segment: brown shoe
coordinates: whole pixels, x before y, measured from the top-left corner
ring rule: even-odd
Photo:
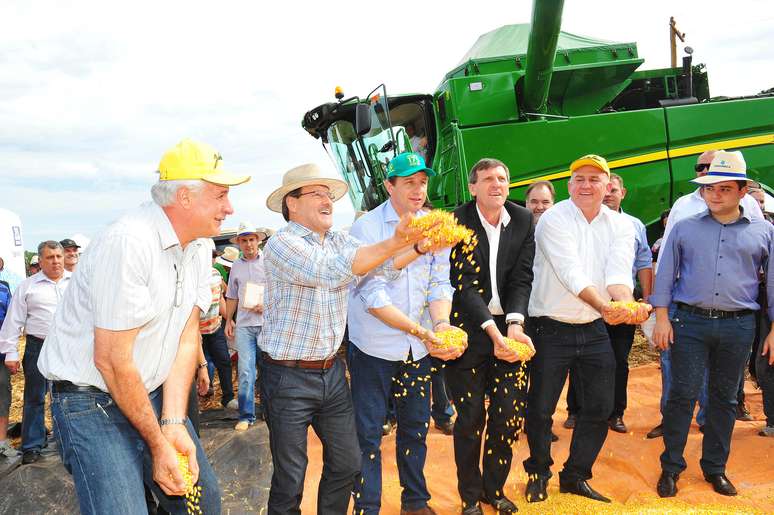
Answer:
[[[401,509],[400,514],[403,515],[436,515],[436,512],[430,507],[426,505],[426,506],[418,510],[405,510]]]
[[[443,433],[448,436],[453,434],[454,423],[450,421],[447,421],[442,423],[434,422],[434,427],[438,429]]]
[[[608,420],[608,422],[610,429],[616,432],[624,434],[628,432],[627,428],[623,421],[622,417],[613,417]]]

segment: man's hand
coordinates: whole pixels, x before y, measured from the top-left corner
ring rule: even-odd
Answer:
[[[605,322],[610,325],[618,325],[626,322],[630,316],[629,310],[624,307],[612,304],[612,301],[607,303],[603,304],[599,310]]]
[[[17,359],[17,361],[10,361],[6,360],[5,362],[5,366],[8,370],[11,375],[15,374],[19,371],[20,367],[20,363]]]
[[[507,337],[526,344],[531,350],[533,357],[536,352],[536,350],[531,339],[523,330],[523,326],[519,324],[513,324],[508,325]]]
[[[199,396],[205,396],[208,391],[210,386],[210,382],[208,370],[208,367],[199,367],[197,370],[197,392]]]
[[[467,334],[460,329],[456,328],[448,323],[443,322],[437,324],[434,331],[438,332],[457,329],[465,334],[464,346],[460,347],[438,347],[442,343],[437,337],[434,332],[428,331],[432,338],[423,338],[422,340],[431,356],[445,361],[457,359],[467,350]]]
[[[262,304],[255,304],[257,305],[252,308],[249,310],[257,314],[262,314],[264,310],[264,305]]]
[[[774,331],[770,331],[768,335],[765,339],[763,343],[762,349],[761,356],[765,356],[768,352],[768,362],[770,366],[774,366]]]
[[[671,323],[668,318],[665,317],[661,318],[657,316],[656,323],[653,333],[653,343],[656,348],[662,351],[666,351],[673,342],[673,328]]]
[[[493,343],[493,350],[494,356],[498,359],[511,363],[519,360],[518,355],[511,350],[504,341],[502,335],[496,325],[493,324],[486,327],[486,331]]]
[[[232,340],[234,339],[235,328],[236,324],[233,320],[229,319],[226,323],[224,330],[225,335],[227,339]]]
[[[422,240],[423,238],[421,230],[410,227],[411,222],[414,218],[411,214],[407,214],[402,216],[395,230],[394,238],[403,246],[413,245],[413,244]]]
[[[198,480],[199,468],[196,459],[196,448],[187,431],[185,426],[180,424],[162,426],[161,430],[164,438],[157,448],[151,450],[153,473],[153,479],[167,495],[184,495],[186,491],[184,479],[178,467],[177,452],[184,454],[189,458],[189,467],[194,483]]]

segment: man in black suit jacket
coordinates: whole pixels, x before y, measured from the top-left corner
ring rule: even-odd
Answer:
[[[452,308],[452,324],[463,328],[468,334],[468,349],[460,358],[447,364],[446,379],[458,413],[453,433],[459,492],[462,499],[464,514],[481,514],[479,500],[493,505],[499,513],[517,512],[516,506],[504,496],[503,488],[510,469],[512,454],[511,446],[522,424],[527,381],[525,366],[503,341],[505,335],[533,346],[523,329],[533,277],[532,267],[535,250],[532,216],[528,210],[507,200],[510,182],[508,169],[500,160],[483,158],[473,168],[469,176],[469,188],[475,199],[454,211],[458,221],[476,233],[478,243],[472,254],[465,254],[460,244],[451,255],[451,282],[455,289]],[[480,467],[481,444],[485,424],[486,432],[482,474]],[[487,414],[484,407],[485,395],[491,399]]]

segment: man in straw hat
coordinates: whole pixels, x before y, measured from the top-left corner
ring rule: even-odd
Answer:
[[[421,241],[420,233],[409,228],[410,216],[403,217],[395,228],[394,233],[381,242],[365,246],[347,234],[331,230],[333,223],[333,203],[347,192],[347,184],[338,179],[326,177],[317,165],[307,164],[292,169],[284,175],[282,185],[268,197],[267,206],[275,212],[281,212],[288,224],[269,239],[264,251],[267,280],[263,330],[259,343],[263,353],[261,390],[270,436],[274,469],[268,505],[268,513],[299,513],[307,461],[306,446],[308,427],[313,427],[323,443],[323,471],[318,494],[317,513],[345,513],[356,475],[360,472],[360,457],[351,397],[343,365],[335,356],[345,331],[349,288],[357,279],[394,257],[382,270],[391,276],[418,256],[411,247]]]
[[[53,323],[37,365],[52,384],[52,414],[57,429],[55,433],[65,467],[72,473],[82,514],[125,513],[146,513],[143,483],[149,486],[167,513],[186,513],[186,483],[178,465],[178,454],[186,455],[193,479],[201,488],[200,506],[204,513],[220,513],[220,492],[217,481],[185,412],[200,347],[199,318],[210,306],[211,251],[201,238],[218,235],[222,220],[233,211],[228,197],[229,187],[247,182],[250,176],[236,176],[223,169],[221,156],[209,145],[185,139],[164,154],[158,169],[161,179],[150,189],[154,202],[140,206],[106,228],[88,247]]]
[[[737,389],[750,353],[755,329],[755,312],[760,309],[758,299],[760,270],[774,270],[774,225],[753,217],[739,204],[747,192],[746,164],[741,152],[717,151],[710,165],[708,173],[691,181],[700,185],[707,209],[703,212],[678,221],[661,251],[654,292],[650,299],[656,310],[656,324],[653,337],[654,343],[661,350],[671,349],[672,382],[663,416],[663,433],[665,449],[661,456],[662,472],[656,489],[661,497],[676,496],[678,476],[687,467],[683,455],[695,402],[707,371],[709,392],[701,462],[704,479],[720,494],[731,496],[738,493],[725,474],[737,402]],[[761,350],[774,363],[774,332],[768,331]],[[774,311],[774,278],[769,272],[766,287],[770,318]],[[677,305],[670,321],[669,305]]]
[[[226,291],[226,319],[225,334],[228,339],[234,340],[238,354],[238,398],[239,420],[234,428],[238,431],[244,431],[256,421],[254,386],[257,374],[258,352],[257,340],[263,327],[263,293],[265,285],[264,259],[260,249],[260,243],[268,237],[263,230],[258,231],[252,223],[243,221],[239,226],[237,233],[230,241],[239,245],[242,255],[239,259],[235,260],[229,275],[228,287]],[[232,320],[236,312],[236,321]]]

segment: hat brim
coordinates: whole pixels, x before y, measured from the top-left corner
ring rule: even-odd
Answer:
[[[201,177],[200,179],[206,182],[222,186],[236,186],[248,182],[252,178],[248,175],[239,176],[223,171],[219,171],[216,173],[212,173]]]
[[[571,164],[570,169],[571,173],[584,166],[589,166],[593,167],[602,172],[610,176],[610,170],[605,168],[597,161],[593,159],[587,158],[583,158],[575,161]]]
[[[421,172],[425,172],[428,177],[434,177],[438,175],[435,171],[427,167],[417,166],[389,175],[388,173],[388,178],[395,177],[407,177],[415,174]]]
[[[703,176],[694,178],[690,182],[701,185],[718,184],[716,183],[727,182],[745,181],[749,184],[753,182],[745,176],[741,176],[737,177],[725,175],[712,175],[708,174]]]
[[[227,260],[222,258],[223,257],[220,257],[216,258],[215,262],[222,265],[222,266],[231,267],[233,266],[233,262],[231,262]]]
[[[322,185],[327,186],[334,197],[333,201],[336,202],[346,194],[348,190],[348,185],[344,181],[333,178],[321,178],[319,177],[300,180],[290,184],[282,186],[271,193],[267,199],[266,205],[271,211],[282,213],[282,201],[285,196],[292,191],[305,186],[318,185]]]
[[[231,243],[238,244],[238,239],[242,236],[246,236],[251,234],[255,234],[256,236],[261,235],[261,241],[265,240],[269,237],[267,233],[263,231],[256,231],[254,232],[247,232],[239,234],[229,239],[230,244]]]

